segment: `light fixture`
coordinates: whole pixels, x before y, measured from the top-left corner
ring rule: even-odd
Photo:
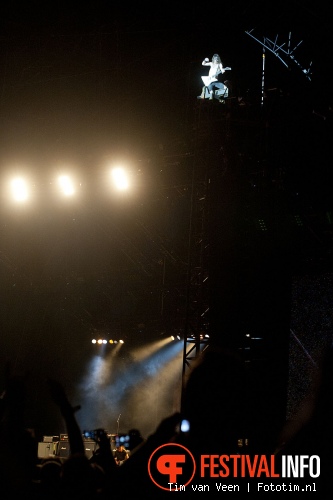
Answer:
[[[73,183],[70,178],[66,175],[60,175],[58,179],[58,183],[61,189],[63,194],[66,196],[72,196],[75,192],[74,186]]]
[[[128,177],[124,169],[120,167],[117,167],[113,169],[111,173],[115,187],[119,190],[122,191],[127,190],[129,187]]]
[[[11,181],[11,191],[13,199],[18,202],[25,202],[28,198],[29,195],[26,181],[22,178],[16,178]]]

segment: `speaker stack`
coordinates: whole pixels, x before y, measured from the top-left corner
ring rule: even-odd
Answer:
[[[68,458],[70,454],[70,447],[68,438],[68,434],[60,434],[60,436],[43,436],[43,442],[38,442],[38,458],[43,459],[49,458],[53,456],[57,456],[61,458]],[[90,439],[84,439],[84,447],[86,456],[90,459],[93,455],[97,446],[96,442]]]
[[[58,449],[58,456],[61,458],[68,458],[70,453],[70,450],[69,441],[63,440],[59,442]]]
[[[43,442],[39,442],[38,445],[38,458],[43,459],[53,456],[53,443]]]
[[[92,457],[96,448],[96,442],[91,440],[84,440],[85,453],[89,460]]]
[[[38,458],[43,459],[53,457],[58,455],[59,436],[43,436],[43,441],[38,443]]]

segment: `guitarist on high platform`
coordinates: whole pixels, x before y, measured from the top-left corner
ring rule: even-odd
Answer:
[[[230,70],[232,68],[224,68],[219,55],[215,53],[212,57],[211,63],[208,58],[205,58],[202,63],[203,66],[210,66],[209,72],[208,76],[203,76],[201,77],[204,84],[200,98],[205,99],[206,86],[209,93],[209,99],[213,101],[214,93],[214,88],[220,89],[225,87],[223,83],[219,82],[218,79],[219,75],[224,73],[226,70]]]

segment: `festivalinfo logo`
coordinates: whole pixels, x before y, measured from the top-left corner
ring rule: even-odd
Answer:
[[[220,480],[233,478],[237,479],[250,478],[301,478],[308,477],[314,479],[320,477],[320,457],[316,455],[282,455],[278,457],[274,455],[243,455],[237,454],[225,455],[200,455],[197,465],[193,455],[185,446],[174,443],[168,443],[159,447],[151,454],[148,464],[148,473],[154,484],[163,490],[170,491],[184,491],[189,487],[200,492],[201,485],[192,485],[193,477]],[[287,485],[283,483],[279,488],[276,484],[273,491],[305,491],[301,489],[297,489],[297,485]],[[228,491],[238,486],[220,483],[215,486],[222,491]],[[315,482],[309,486],[310,491],[316,491]],[[263,488],[263,483],[258,483]]]
[[[180,479],[182,486],[182,490],[190,484],[194,477],[196,470],[196,465],[195,460],[191,452],[185,447],[182,445],[173,443],[171,444],[166,444],[159,447],[151,454],[148,464],[148,470],[151,480],[160,488],[167,491],[178,491],[177,483]]]

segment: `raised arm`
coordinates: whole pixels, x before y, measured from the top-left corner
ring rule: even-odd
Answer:
[[[71,454],[85,454],[85,450],[81,430],[78,424],[75,416],[75,412],[80,409],[80,406],[72,407],[68,399],[65,391],[61,383],[52,379],[48,379],[47,382],[50,394],[53,400],[58,407],[64,420],[67,430]]]

